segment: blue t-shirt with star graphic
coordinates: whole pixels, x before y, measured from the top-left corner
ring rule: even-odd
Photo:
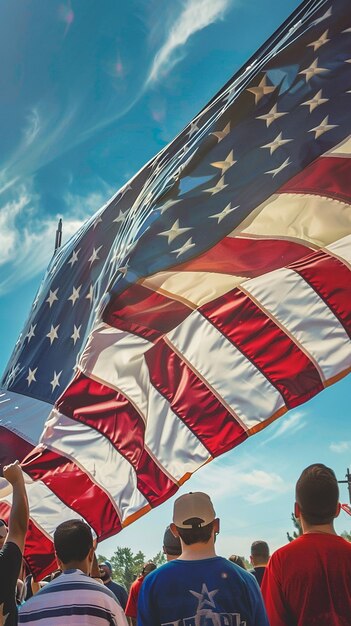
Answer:
[[[138,626],[269,626],[260,590],[256,580],[250,573],[222,557],[211,558],[191,561],[177,559],[167,563],[147,576],[141,588],[138,605]]]

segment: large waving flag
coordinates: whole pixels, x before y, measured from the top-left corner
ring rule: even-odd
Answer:
[[[99,539],[108,537],[171,496],[190,475],[208,461],[227,451],[292,408],[304,402],[346,374],[351,368],[350,332],[351,328],[351,136],[351,17],[348,0],[310,0],[304,3],[267,43],[171,144],[155,157],[54,256],[5,373],[0,398],[1,463],[20,456],[26,476],[31,522],[25,556],[34,573],[47,573],[53,566],[52,533],[59,522],[77,515],[87,520]],[[0,515],[7,516],[12,499],[4,487]]]

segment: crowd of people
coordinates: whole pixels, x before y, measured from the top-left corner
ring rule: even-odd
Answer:
[[[28,521],[28,503],[20,464],[16,462],[4,468],[3,472],[13,489],[13,502],[8,524],[0,519],[0,626],[16,626],[17,622],[29,626],[249,626],[351,626],[351,543],[336,534],[333,523],[340,510],[338,485],[334,472],[323,464],[313,464],[303,471],[296,484],[295,515],[301,523],[302,535],[270,555],[268,544],[260,539],[252,543],[250,558],[252,568],[247,570],[242,559],[236,555],[225,558],[217,555],[215,545],[220,526],[210,496],[201,492],[188,493],[175,499],[172,521],[164,533],[163,548],[167,562],[158,568],[153,562],[147,562],[127,593],[123,585],[112,580],[112,568],[109,561],[98,564],[91,529],[86,523],[78,519],[68,520],[59,525],[54,534],[54,544],[58,568],[43,586],[28,576],[25,584],[19,580]]]

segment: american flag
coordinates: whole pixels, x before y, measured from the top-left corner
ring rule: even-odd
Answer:
[[[307,0],[168,147],[162,150],[55,254],[33,304],[27,324],[19,338],[3,378],[0,399],[1,464],[21,457],[26,478],[31,518],[25,556],[33,572],[44,575],[53,568],[52,533],[60,521],[79,516],[87,521],[99,540],[107,538],[171,496],[202,465],[229,450],[289,410],[301,404],[350,371],[351,291],[351,137],[351,18],[348,0]],[[0,516],[7,517],[12,499],[4,488]]]

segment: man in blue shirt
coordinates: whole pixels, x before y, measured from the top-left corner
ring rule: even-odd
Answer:
[[[139,595],[138,616],[138,626],[269,626],[259,587],[254,577],[246,571],[225,559],[216,555],[215,548],[215,538],[219,531],[219,523],[209,496],[201,492],[194,492],[179,497],[174,504],[172,531],[181,540],[182,552],[179,558],[167,563],[150,574],[144,582]]]

